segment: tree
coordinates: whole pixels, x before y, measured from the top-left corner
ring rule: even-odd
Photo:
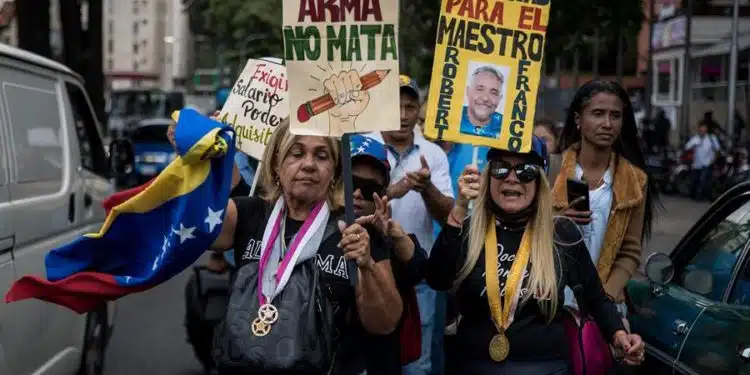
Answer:
[[[104,98],[103,47],[103,4],[103,0],[86,0],[89,14],[87,26],[82,24],[81,9],[83,0],[67,0],[60,1],[59,8],[63,39],[63,57],[65,65],[83,76],[89,97],[96,115],[103,124],[106,118]]]
[[[89,95],[96,115],[101,122],[105,124],[106,116],[104,94],[104,87],[105,83],[103,57],[103,19],[104,15],[103,0],[88,0],[88,11],[89,15],[86,33],[88,42],[86,54],[84,77],[87,90]]]
[[[15,9],[18,28],[18,36],[19,48],[35,53],[48,58],[52,58],[52,52],[50,40],[50,0],[25,1],[21,0],[15,0]],[[39,12],[39,9],[48,10]]]

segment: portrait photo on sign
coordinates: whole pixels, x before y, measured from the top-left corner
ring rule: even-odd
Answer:
[[[511,67],[491,64],[481,61],[469,61],[468,67],[460,130],[462,134],[492,138],[499,138],[501,133],[505,106],[507,96],[506,90]]]

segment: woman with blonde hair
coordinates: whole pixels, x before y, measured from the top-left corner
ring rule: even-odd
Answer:
[[[587,304],[605,336],[620,351],[626,363],[635,364],[642,362],[645,347],[640,337],[626,332],[614,304],[606,298],[600,281],[576,226],[568,219],[553,220],[550,187],[544,171],[547,162],[546,147],[541,139],[533,136],[531,153],[520,153],[491,149],[488,154],[488,165],[481,175],[475,166],[468,166],[459,179],[459,197],[432,251],[428,264],[427,279],[430,286],[438,290],[455,289],[461,317],[456,336],[459,362],[450,370],[457,374],[569,374],[568,345],[562,321],[563,289],[566,285],[581,287]],[[468,219],[469,201],[474,201],[473,211]]]
[[[402,306],[383,242],[376,233],[357,224],[347,225],[340,221],[343,202],[339,145],[334,138],[292,135],[286,118],[276,129],[264,153],[260,179],[264,192],[262,197],[234,197],[229,202],[220,235],[211,248],[216,252],[234,248],[237,270],[234,277],[231,297],[225,320],[219,325],[214,341],[214,356],[219,374],[308,374],[347,373],[341,366],[347,364],[352,345],[347,343],[360,326],[370,333],[386,335],[395,329],[401,315]],[[348,266],[348,260],[357,261],[354,275]],[[206,223],[212,222],[210,210]],[[356,287],[351,284],[356,277]]]

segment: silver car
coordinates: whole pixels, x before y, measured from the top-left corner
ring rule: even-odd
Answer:
[[[0,290],[7,291],[13,281],[24,275],[45,275],[45,255],[51,249],[67,243],[84,234],[98,231],[106,216],[101,201],[114,191],[108,177],[110,167],[101,136],[99,126],[80,77],[65,66],[25,51],[0,44]],[[80,315],[60,306],[34,299],[8,304],[0,303],[0,374],[19,375],[74,374],[78,372],[88,375],[101,374],[107,340],[110,335],[115,312],[113,303],[103,305],[91,313]]]

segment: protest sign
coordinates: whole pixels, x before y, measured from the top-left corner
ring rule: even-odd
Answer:
[[[289,80],[292,84],[289,89],[290,111],[290,129],[293,134],[325,136],[340,136],[346,133],[393,130],[400,129],[399,99],[398,30],[398,0],[283,0],[283,32],[286,64]]]
[[[270,139],[273,132],[283,118],[289,116],[287,72],[280,59],[266,59],[250,59],[232,88],[228,97],[220,112],[218,119],[223,122],[232,125],[236,132],[237,148],[246,154],[261,161],[264,150]]]
[[[442,0],[441,11],[437,28],[437,38],[432,75],[424,127],[425,134],[430,138],[524,152],[530,149],[535,111],[545,44],[545,35],[549,17],[550,0],[511,1],[507,0]]]

